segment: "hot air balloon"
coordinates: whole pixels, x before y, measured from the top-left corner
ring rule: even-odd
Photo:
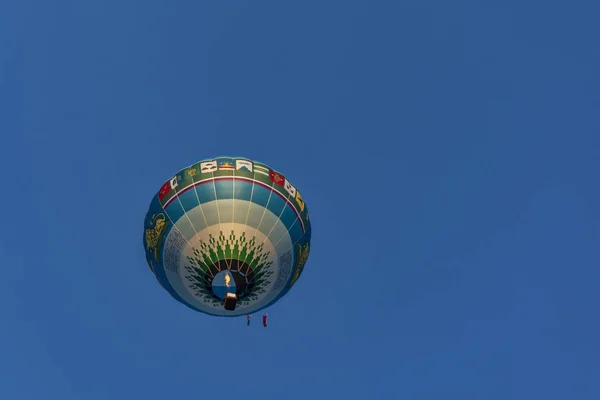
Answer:
[[[180,171],[163,185],[151,202],[144,224],[144,246],[148,265],[162,287],[175,299],[196,311],[215,316],[238,316],[254,313],[275,303],[289,291],[301,275],[309,254],[311,230],[307,207],[299,191],[288,179],[265,164],[241,158],[221,157],[202,161]]]

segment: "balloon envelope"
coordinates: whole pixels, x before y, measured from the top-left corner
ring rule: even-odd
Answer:
[[[216,316],[237,316],[258,311],[276,302],[290,290],[301,274],[309,254],[311,230],[307,207],[298,190],[288,179],[265,164],[241,158],[222,157],[199,162],[180,171],[163,185],[151,202],[144,224],[144,245],[148,264],[160,284],[175,299],[197,311]],[[228,293],[236,294],[238,301],[234,311],[224,310],[224,300]]]

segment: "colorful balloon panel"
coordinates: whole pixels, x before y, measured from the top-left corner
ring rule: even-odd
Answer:
[[[163,288],[179,301],[197,311],[216,316],[237,316],[256,312],[276,302],[290,290],[301,274],[310,252],[311,226],[306,205],[299,191],[286,177],[264,164],[246,159],[227,157],[201,161],[180,171],[162,185],[150,205],[144,224],[144,244],[148,265]],[[239,299],[235,311],[225,311],[223,300],[227,293],[235,293]]]

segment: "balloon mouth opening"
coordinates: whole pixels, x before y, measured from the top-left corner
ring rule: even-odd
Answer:
[[[210,276],[212,271],[212,277],[207,284],[209,290],[217,298],[224,301],[234,297],[238,300],[249,294],[254,286],[254,274],[250,267],[245,263],[239,261],[234,266],[232,260],[226,260],[231,263],[221,270],[209,271]],[[215,269],[222,265],[214,265]]]

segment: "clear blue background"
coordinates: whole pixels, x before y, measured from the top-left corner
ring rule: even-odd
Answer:
[[[245,398],[250,399],[600,399],[599,249],[600,55],[597,1],[288,1],[63,1],[17,0],[0,2],[1,265],[0,294],[0,399],[64,400]],[[312,251],[305,272],[289,295],[269,310],[270,327],[261,328],[258,314],[248,329],[243,318],[226,320],[199,315],[168,297],[145,265],[142,242],[143,218],[152,197],[174,172],[204,157],[240,154],[273,165],[297,185],[310,208],[313,227]]]

